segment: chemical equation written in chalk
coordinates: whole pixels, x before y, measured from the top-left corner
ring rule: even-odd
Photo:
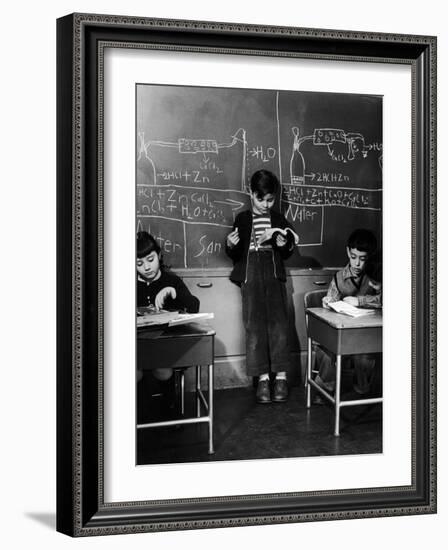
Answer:
[[[153,216],[192,223],[216,224],[228,227],[232,226],[236,214],[247,202],[247,195],[234,191],[199,188],[190,188],[182,186],[146,186],[138,185],[137,190],[137,198],[140,205],[137,215],[141,217]],[[230,198],[229,194],[233,195],[237,198]]]
[[[250,208],[249,182],[253,171],[263,168],[276,172],[280,181],[280,207],[288,221],[292,222],[300,235],[300,246],[322,246],[329,223],[336,218],[325,214],[340,209],[380,212],[382,207],[381,179],[383,148],[377,133],[372,140],[363,130],[371,126],[364,124],[364,128],[325,125],[313,126],[308,123],[306,134],[290,112],[288,120],[279,113],[280,92],[273,92],[271,106],[272,126],[278,133],[260,131],[258,126],[239,127],[243,120],[233,119],[234,127],[227,133],[219,134],[222,125],[218,119],[209,134],[199,128],[196,135],[176,135],[176,130],[166,139],[145,138],[151,126],[141,126],[137,133],[137,212],[138,226],[155,232],[163,250],[169,257],[183,257],[183,265],[220,265],[213,258],[225,258],[223,243],[239,212]],[[182,123],[175,128],[182,129]]]

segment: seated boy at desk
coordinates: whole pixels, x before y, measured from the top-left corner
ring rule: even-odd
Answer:
[[[145,231],[137,232],[136,252],[137,290],[137,307],[153,306],[157,310],[161,309],[191,313],[198,313],[200,304],[199,299],[191,294],[182,279],[165,268],[160,247],[154,237]],[[171,395],[173,388],[167,388],[165,383],[171,379],[173,372],[171,367],[156,369],[151,371],[152,376],[159,381],[163,394]],[[137,374],[138,380],[143,379],[143,374],[140,370]]]
[[[372,261],[376,252],[377,246],[376,238],[370,231],[363,229],[357,229],[349,236],[346,247],[346,251],[349,262],[343,269],[336,273],[331,282],[326,295],[322,301],[323,307],[328,308],[329,303],[342,300],[356,307],[382,308],[381,269]],[[360,354],[343,358],[343,366],[351,365],[354,371],[353,388],[357,394],[364,395],[372,391],[375,373],[376,354]],[[316,362],[319,372],[314,381],[329,392],[333,392],[335,388],[335,356],[319,347],[316,351]],[[320,403],[320,396],[316,395],[315,401]]]

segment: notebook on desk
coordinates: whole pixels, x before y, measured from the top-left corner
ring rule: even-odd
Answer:
[[[163,310],[158,311],[152,308],[137,308],[137,327],[148,327],[175,326],[197,321],[214,318],[214,313],[194,313],[196,314],[180,313],[177,311],[172,312]]]
[[[214,319],[214,313],[207,313],[203,313],[189,314],[188,313],[182,314],[178,314],[178,316],[171,321],[170,321],[168,326],[175,326],[192,322],[209,319]]]
[[[375,313],[376,309],[368,308],[361,308],[351,305],[346,302],[342,301],[333,302],[327,303],[328,307],[337,312],[356,318]]]

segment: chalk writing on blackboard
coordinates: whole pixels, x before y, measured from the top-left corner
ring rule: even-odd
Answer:
[[[240,128],[231,137],[230,142],[224,143],[219,143],[214,139],[195,139],[183,137],[174,142],[154,141],[145,141],[145,136],[143,131],[138,133],[139,145],[139,150],[137,162],[144,158],[150,163],[152,170],[151,177],[149,183],[154,185],[160,179],[167,181],[178,179],[182,179],[186,182],[202,184],[210,183],[211,174],[219,175],[224,173],[218,162],[214,159],[210,160],[210,155],[214,155],[218,156],[221,149],[230,149],[240,144],[242,146],[241,163],[241,190],[246,191],[245,183],[247,148],[246,133],[244,129]],[[184,155],[199,155],[199,160],[195,170],[158,170],[152,157],[153,153],[158,148],[168,148],[175,149],[177,154]]]
[[[218,119],[214,125],[209,121],[198,128],[171,122],[171,126],[182,133],[164,133],[169,139],[156,139],[150,127],[142,123],[137,133],[137,229],[151,230],[174,265],[185,267],[226,265],[223,243],[238,213],[250,207],[249,180],[254,170],[265,166],[281,176],[280,209],[294,226],[301,238],[299,247],[322,247],[328,238],[329,223],[334,224],[334,216],[326,216],[335,209],[351,212],[361,211],[371,216],[382,211],[382,151],[380,118],[370,140],[366,137],[361,116],[360,128],[327,125],[307,126],[308,132],[302,131],[301,125],[293,123],[294,115],[285,116],[285,106],[282,112],[281,92],[265,92],[256,105],[263,104],[263,112],[254,111],[249,126],[236,125],[225,135],[222,131],[228,121]],[[272,97],[272,130],[264,135],[255,123],[257,119],[268,116],[270,97]],[[215,94],[211,89],[199,89],[207,104],[213,102]],[[293,111],[292,91],[288,99],[287,111]],[[237,90],[241,97],[250,96],[251,90]],[[343,121],[347,122],[347,115],[344,111]],[[168,95],[173,87],[167,87]],[[285,169],[285,159],[289,169]]]
[[[309,142],[318,147],[325,147],[328,155],[334,163],[347,163],[355,160],[357,156],[366,159],[370,150],[377,150],[382,151],[382,147],[379,143],[367,144],[363,134],[356,132],[346,132],[342,129],[330,128],[316,128],[312,134],[300,137],[299,127],[292,127],[293,138],[292,153],[290,163],[290,179],[289,183],[282,182],[282,193],[283,209],[286,217],[294,222],[300,221],[304,218],[320,225],[320,231],[315,233],[320,239],[303,243],[302,246],[319,246],[323,244],[324,224],[325,220],[324,207],[341,207],[353,209],[363,209],[381,212],[382,189],[371,189],[351,186],[345,187],[338,184],[350,183],[350,176],[341,172],[329,172],[307,173],[305,158],[301,151],[301,147],[304,143]],[[320,207],[320,212],[313,210],[302,210],[304,206]],[[346,147],[335,153],[335,143],[342,144]],[[381,170],[382,162],[378,160]],[[313,182],[318,185],[309,185]]]

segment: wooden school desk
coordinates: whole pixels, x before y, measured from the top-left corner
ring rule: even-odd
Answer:
[[[213,442],[213,400],[214,358],[214,341],[215,331],[205,324],[192,323],[163,329],[146,329],[142,328],[137,331],[137,369],[150,370],[161,368],[182,369],[181,386],[182,409],[183,407],[183,369],[192,367],[196,367],[196,416],[187,418],[141,424],[137,424],[137,429],[154,428],[184,424],[207,423],[209,428],[209,454],[214,453]],[[201,389],[201,369],[206,365],[208,369],[208,402]],[[206,414],[201,417],[201,404]]]
[[[341,407],[363,405],[383,402],[382,397],[343,401],[340,400],[341,380],[341,359],[343,355],[350,355],[376,353],[382,353],[382,311],[379,310],[372,314],[355,318],[322,308],[308,308],[306,312],[308,329],[307,390],[307,408],[311,407],[311,386],[321,393],[324,397],[334,404],[335,410],[335,428],[334,435],[339,437],[340,411]],[[334,397],[316,383],[312,378],[311,366],[312,360],[312,344],[313,340],[336,355],[336,380]]]

